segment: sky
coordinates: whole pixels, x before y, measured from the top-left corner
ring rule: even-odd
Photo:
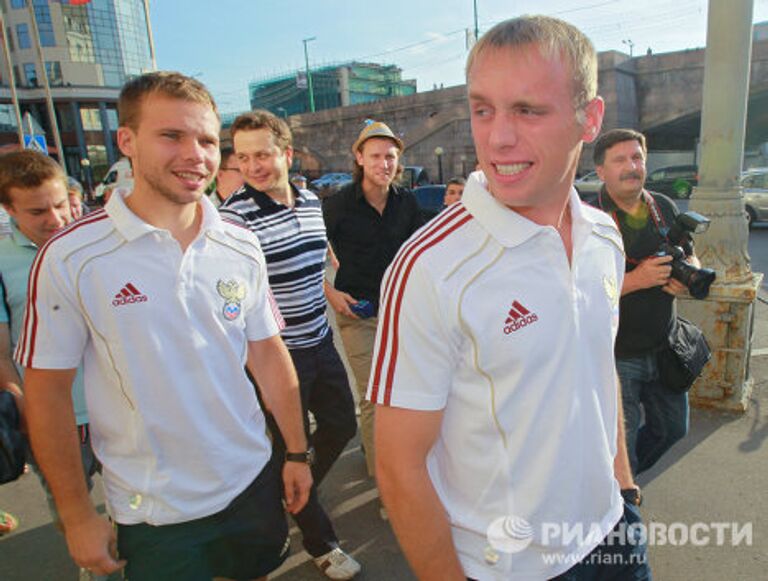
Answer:
[[[149,5],[158,68],[179,71],[202,80],[213,93],[222,113],[249,110],[248,82],[304,69],[304,39],[316,38],[308,43],[310,68],[353,60],[399,65],[404,79],[417,79],[418,91],[464,84],[463,68],[467,52],[465,30],[474,28],[473,0],[152,0]],[[480,34],[502,20],[521,14],[547,14],[573,23],[588,35],[599,51],[614,50],[640,55],[650,49],[656,53],[703,47],[706,43],[708,0],[476,0]],[[768,21],[768,0],[754,0],[753,22]]]

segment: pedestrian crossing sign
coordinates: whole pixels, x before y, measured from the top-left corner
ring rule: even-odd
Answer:
[[[48,150],[46,140],[44,135],[30,135],[24,134],[24,145],[25,149],[31,149],[37,151],[46,155],[48,155]]]

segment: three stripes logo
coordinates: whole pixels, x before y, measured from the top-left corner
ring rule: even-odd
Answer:
[[[538,320],[538,316],[527,309],[519,302],[516,299],[512,304],[505,322],[504,331],[505,334],[510,334],[535,322]]]
[[[148,297],[142,293],[131,283],[126,283],[122,289],[115,295],[112,305],[116,307],[128,304],[138,303],[147,301]]]

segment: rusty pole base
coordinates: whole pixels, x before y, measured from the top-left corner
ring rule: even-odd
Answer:
[[[691,406],[712,409],[733,413],[743,413],[747,410],[754,384],[749,365],[755,326],[755,309],[757,293],[763,278],[763,273],[751,273],[751,277],[740,283],[714,283],[706,300],[696,300],[689,297],[681,297],[679,304],[680,314],[695,323],[703,330],[712,350],[712,358],[705,368],[701,376],[694,384],[689,394]]]

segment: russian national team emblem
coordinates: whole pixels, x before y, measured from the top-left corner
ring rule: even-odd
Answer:
[[[603,283],[606,294],[611,304],[611,306],[615,308],[619,302],[619,295],[616,278],[605,275],[603,277]]]
[[[238,281],[234,280],[223,281],[219,280],[216,287],[218,293],[225,301],[222,311],[224,318],[230,321],[235,320],[240,314],[242,309],[241,304],[246,295],[246,286]]]

